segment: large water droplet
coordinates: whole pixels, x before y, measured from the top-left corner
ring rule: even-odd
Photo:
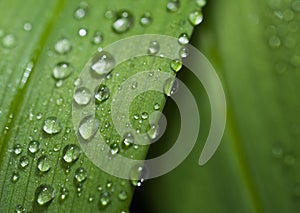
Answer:
[[[182,62],[178,59],[174,59],[176,60],[172,60],[170,63],[170,65],[171,69],[175,72],[178,72],[182,67]]]
[[[200,7],[202,7],[206,5],[206,0],[196,0],[196,4]]]
[[[2,43],[3,47],[8,48],[12,48],[16,46],[16,39],[14,35],[10,34],[9,34],[5,36],[4,36],[2,40]]]
[[[103,192],[102,194],[101,192],[100,199],[100,205],[101,207],[105,207],[110,204],[111,200],[111,196],[109,192]]]
[[[95,100],[99,103],[101,103],[107,100],[110,96],[110,91],[108,87],[106,85],[102,84],[101,84],[95,94]]]
[[[190,12],[189,19],[190,23],[194,26],[199,25],[203,20],[203,15],[201,11],[195,11],[191,13]]]
[[[177,12],[179,10],[180,6],[180,1],[178,0],[170,0],[167,4],[167,10],[171,12]]]
[[[98,129],[99,129],[99,123],[97,119],[96,119],[92,116],[87,116],[87,117],[83,119],[80,123],[79,127],[78,132],[82,139],[86,140],[90,140],[96,134]]]
[[[82,2],[78,8],[74,11],[74,17],[79,20],[84,18],[86,15],[88,11],[88,4],[86,2]]]
[[[28,32],[32,30],[32,24],[28,22],[24,24],[23,29]]]
[[[102,52],[97,53],[92,60],[91,70],[97,75],[103,77],[101,76],[106,75],[111,72],[115,65],[115,60],[113,56],[109,53],[104,51],[100,51]]]
[[[91,97],[92,95],[89,89],[85,87],[81,87],[77,89],[76,89],[75,93],[73,97],[74,101],[79,105],[83,105],[82,106],[89,104],[90,100],[91,102]]]
[[[178,82],[173,78],[170,78],[166,80],[164,86],[164,91],[167,96],[170,96],[176,92],[179,86]]]
[[[22,156],[20,159],[20,166],[23,168],[27,167],[29,164],[29,158],[26,156]]]
[[[278,48],[281,44],[281,41],[279,37],[275,35],[274,35],[270,37],[269,42],[270,47],[274,48]]]
[[[64,38],[59,40],[58,40],[55,45],[54,47],[55,51],[59,54],[66,54],[70,52],[72,48],[72,44],[71,43],[68,39]]]
[[[63,151],[63,158],[66,163],[71,163],[77,160],[79,157],[81,153],[81,150],[77,145],[73,144],[70,144],[66,145]]]
[[[126,32],[132,27],[133,23],[133,18],[132,14],[127,11],[122,11],[117,14],[117,17],[112,26],[113,30],[117,33],[124,33]]]
[[[28,148],[29,152],[34,153],[38,152],[40,148],[40,143],[37,141],[31,141],[28,146]]]
[[[151,41],[148,48],[148,53],[152,55],[153,55],[157,54],[160,50],[160,46],[158,42],[156,41]]]
[[[55,195],[55,191],[53,187],[50,185],[46,184],[42,184],[37,188],[35,194],[36,192],[36,202],[40,205],[45,205],[51,202],[53,199]]]
[[[41,156],[38,160],[37,164],[37,168],[38,168],[40,172],[46,172],[50,170],[51,168],[51,162],[49,158],[48,160],[48,157],[44,155],[45,156]]]
[[[124,135],[124,137],[122,145],[123,148],[127,148],[131,146],[133,144],[134,144],[135,139],[133,135],[130,133],[128,133]]]
[[[59,63],[53,68],[53,72],[52,73],[54,78],[58,80],[60,80],[64,79],[68,77],[72,74],[74,69],[73,68],[69,63],[65,62],[61,62]]]
[[[87,171],[83,168],[81,167],[79,167],[75,172],[75,179],[76,179],[78,183],[85,181],[87,179],[88,175]]]
[[[81,28],[78,30],[78,34],[80,37],[84,37],[88,34],[88,30],[85,28]]]
[[[50,135],[56,134],[60,132],[62,129],[62,125],[60,121],[59,121],[57,117],[51,116],[52,117],[48,117],[44,122],[43,128],[44,132]]]
[[[18,155],[22,153],[23,150],[21,145],[19,144],[15,144],[13,148],[13,150],[14,154]]]
[[[120,150],[118,143],[112,143],[110,146],[110,151],[112,155],[116,155]]]
[[[189,41],[189,37],[187,33],[184,33],[180,34],[180,35],[178,39],[178,43],[182,45],[184,45],[188,43]]]

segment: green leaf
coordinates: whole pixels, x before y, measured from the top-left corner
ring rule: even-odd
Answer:
[[[203,128],[202,137],[194,151],[182,165],[168,175],[150,183],[146,188],[150,191],[151,195],[146,196],[145,200],[154,201],[148,204],[155,212],[299,212],[299,206],[299,106],[299,41],[299,23],[300,19],[299,10],[299,1],[216,1],[210,2],[204,12],[206,20],[196,32],[192,42],[200,48],[212,62],[221,77],[228,101],[228,117],[226,130],[222,143],[214,157],[203,167],[197,166],[197,160],[206,134],[209,121],[209,104],[205,99],[205,91],[195,88],[196,83],[193,77],[183,73],[182,77],[197,95],[201,94],[200,111],[205,118],[201,120]]]
[[[0,212],[24,211],[75,212],[92,212],[96,211],[113,212],[127,211],[130,203],[134,187],[129,181],[110,176],[92,164],[88,158],[75,147],[79,145],[72,123],[72,109],[74,84],[78,84],[78,77],[84,66],[94,54],[99,47],[104,47],[115,41],[134,35],[147,34],[161,34],[177,37],[183,33],[191,34],[193,26],[188,20],[188,15],[198,8],[195,2],[181,1],[179,11],[171,12],[166,9],[167,1],[120,1],[116,0],[106,1],[89,0],[85,2],[69,0],[37,1],[5,0],[0,2],[0,37],[1,41],[0,56],[1,99],[0,104],[0,129],[1,133],[0,144]],[[116,68],[112,73],[112,79],[106,81],[112,93],[117,90],[122,81],[135,73],[147,69],[161,69],[166,72],[173,73],[170,67],[169,62],[159,58],[148,57],[125,62]],[[111,144],[117,142],[119,147],[123,139],[109,123],[111,119],[109,114],[111,98],[99,105],[98,116],[105,135]],[[161,103],[161,109],[165,101],[164,95],[155,93],[148,93],[142,96],[143,101],[136,101],[130,111],[130,115],[152,109],[156,102]],[[113,29],[114,16],[125,10],[132,14],[134,21],[133,26],[124,33],[124,29]],[[131,148],[125,155],[142,158],[146,155],[147,148]],[[148,11],[151,15],[151,23],[147,26],[140,25],[140,19]],[[148,125],[144,124],[141,128],[145,132]],[[116,77],[119,72],[120,78]]]

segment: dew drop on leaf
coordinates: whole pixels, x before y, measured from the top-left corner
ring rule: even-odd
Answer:
[[[103,36],[101,32],[97,31],[97,33],[96,31],[92,39],[92,43],[95,44],[100,44],[103,40]]]
[[[189,37],[187,33],[183,33],[179,35],[181,36],[178,37],[178,43],[182,45],[184,45],[188,43],[189,41]]]
[[[175,72],[178,72],[182,67],[182,62],[178,59],[174,59],[176,60],[172,60],[170,63],[170,65],[171,69]]]
[[[49,158],[46,156],[44,155],[40,157],[37,162],[37,167],[40,172],[48,172],[51,168],[51,162]]]
[[[129,176],[130,181],[133,186],[141,186],[145,179],[147,172],[145,167],[140,165],[133,166],[130,171]]]
[[[97,120],[92,116],[88,116],[85,118],[80,122],[78,132],[79,134],[83,140],[90,140],[97,132],[99,128],[99,124],[98,120]]]
[[[11,34],[7,34],[9,35],[4,36],[2,40],[2,44],[4,48],[12,48],[16,46],[16,37],[13,35]]]
[[[148,53],[152,55],[153,55],[157,54],[160,50],[160,46],[158,42],[156,41],[151,41],[148,48]]]
[[[74,101],[79,105],[83,105],[82,106],[89,104],[89,103],[91,100],[91,95],[92,95],[89,89],[85,87],[81,87],[81,88],[76,89],[75,93],[73,97]]]
[[[26,213],[26,209],[23,205],[19,204],[18,204],[15,209],[15,213]]]
[[[203,20],[203,15],[201,11],[195,11],[189,14],[189,20],[192,25],[195,26],[199,25]]]
[[[122,142],[122,147],[126,149],[127,148],[129,148],[133,143],[134,145],[135,138],[134,140],[134,136],[130,133],[128,133],[124,135],[123,144]]]
[[[59,195],[60,199],[61,201],[62,199],[62,201],[66,199],[67,198],[69,194],[69,190],[65,187],[62,187],[60,190],[60,197]]]
[[[53,73],[52,71],[53,76],[56,80],[60,80],[64,79],[68,77],[73,73],[74,69],[69,63],[65,62],[61,62],[57,64],[56,64],[54,68],[53,69]]]
[[[18,155],[22,153],[23,150],[21,145],[19,144],[15,144],[13,148],[13,150],[14,154]]]
[[[24,24],[23,29],[28,32],[32,30],[32,24],[28,22]]]
[[[47,204],[51,202],[54,198],[55,194],[55,192],[54,188],[50,185],[46,184],[43,184],[38,187],[37,188],[35,193],[36,197],[36,202],[40,205],[42,206]]]
[[[112,143],[110,146],[110,151],[112,155],[115,155],[120,151],[118,143]]]
[[[102,52],[99,52],[94,56],[92,60],[91,71],[97,75],[101,77],[111,72],[115,65],[115,60],[113,56],[109,53],[104,51],[100,51]]]
[[[28,146],[28,150],[29,152],[34,154],[35,153],[39,151],[40,147],[40,143],[37,141],[31,141]]]
[[[179,86],[177,81],[174,78],[170,78],[166,80],[164,84],[164,91],[167,96],[171,96],[173,94],[177,91],[178,87]]]
[[[126,191],[122,190],[123,191],[120,191],[118,195],[118,199],[122,201],[126,200],[128,196]]]
[[[177,12],[179,10],[180,6],[180,1],[178,0],[170,0],[167,4],[167,10],[170,12]]]
[[[133,17],[131,13],[127,11],[122,11],[118,13],[117,14],[116,20],[113,23],[112,27],[115,32],[121,34],[119,33],[124,33],[128,31],[133,25]]]
[[[107,100],[108,98],[109,100],[110,95],[110,91],[108,87],[106,85],[102,84],[101,84],[95,94],[95,100],[99,103],[101,103]]]
[[[72,49],[72,45],[70,41],[66,38],[65,38],[58,40],[55,44],[54,48],[57,53],[60,54],[65,54],[69,53]]]
[[[19,173],[15,172],[13,172],[11,177],[11,181],[14,183],[18,181],[19,179]]]
[[[81,150],[77,145],[73,144],[70,144],[66,145],[63,151],[63,160],[67,163],[71,163],[76,161],[79,157],[81,153]]]
[[[76,168],[75,175],[76,176],[74,176],[77,182],[80,183],[86,180],[88,176],[88,174],[86,170],[84,168],[80,167],[77,169]]]
[[[100,205],[101,207],[105,207],[109,205],[111,202],[111,196],[109,192],[103,192],[102,194],[101,192],[100,199]]]
[[[61,132],[62,128],[62,124],[61,123],[58,119],[57,117],[52,116],[47,118],[46,119],[44,122],[43,128],[44,132],[50,135],[57,134],[57,133]]]
[[[187,58],[189,53],[187,48],[186,47],[182,47],[179,51],[179,55],[181,59],[182,58],[183,60],[183,58]]]
[[[206,5],[206,0],[196,0],[196,4],[200,7],[202,7]]]
[[[85,28],[81,28],[78,30],[78,34],[80,37],[84,37],[88,34],[88,30]]]

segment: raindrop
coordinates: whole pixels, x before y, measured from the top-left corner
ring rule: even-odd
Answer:
[[[130,172],[129,177],[130,180],[132,185],[135,186],[141,186],[141,185],[144,180],[147,173],[146,169],[145,167],[140,165],[137,165],[133,167]]]
[[[159,103],[155,103],[153,107],[154,110],[158,111],[160,108],[161,107]]]
[[[94,44],[99,44],[103,41],[103,37],[102,33],[97,31],[97,33],[96,31],[93,37],[92,42]]]
[[[171,69],[175,72],[178,72],[182,67],[182,62],[178,59],[174,59],[176,60],[172,60],[170,63],[170,65]]]
[[[30,23],[25,23],[23,27],[24,30],[28,32],[32,30],[32,24]]]
[[[101,84],[95,94],[95,100],[99,103],[101,103],[107,100],[108,98],[109,100],[110,95],[110,91],[108,87],[106,85],[102,84]]]
[[[82,82],[81,78],[76,78],[74,81],[74,86],[78,87],[79,86],[83,83]]]
[[[206,5],[206,0],[196,0],[196,4],[200,7],[202,7]]]
[[[110,181],[107,181],[106,186],[106,188],[111,189],[113,185],[114,184]]]
[[[56,134],[60,132],[62,130],[62,126],[60,121],[59,121],[57,117],[51,116],[52,117],[48,117],[44,122],[43,128],[44,132],[50,135]]]
[[[81,37],[85,37],[86,36],[88,32],[86,28],[80,28],[78,32],[78,35]]]
[[[26,156],[22,156],[20,159],[20,166],[23,168],[27,167],[29,164],[29,158]]]
[[[55,45],[54,47],[55,51],[59,54],[66,54],[70,52],[72,48],[72,44],[71,43],[67,38],[63,38],[63,39],[58,40]]]
[[[23,150],[21,145],[19,144],[15,144],[13,148],[13,152],[17,155],[21,154]]]
[[[79,105],[84,105],[82,106],[89,104],[89,103],[91,99],[91,93],[89,89],[85,87],[81,87],[81,88],[76,89],[75,93],[73,97],[74,101]]]
[[[77,145],[73,144],[70,144],[66,145],[63,151],[63,158],[66,163],[71,163],[76,161],[79,157],[81,153],[81,150]]]
[[[158,53],[160,49],[160,46],[158,42],[156,41],[151,41],[148,48],[148,53],[152,55],[154,55]]]
[[[145,12],[147,13],[144,13],[140,19],[140,24],[143,26],[149,26],[152,22],[152,18],[150,13],[149,12]]]
[[[178,43],[182,45],[188,44],[189,40],[189,37],[187,33],[182,33],[179,37],[178,39]]]
[[[170,0],[167,4],[167,10],[171,12],[176,12],[178,11],[180,7],[180,3],[179,0]]]
[[[122,191],[119,192],[118,196],[119,200],[123,201],[127,199],[128,195],[127,196],[127,192],[122,190]]]
[[[2,40],[2,43],[3,47],[7,48],[11,48],[15,47],[16,43],[16,39],[14,35],[10,34],[9,34],[5,36],[4,36]]]
[[[68,196],[69,194],[69,190],[67,188],[63,187],[60,189],[60,198],[61,200],[65,200]]]
[[[18,181],[19,179],[19,174],[17,172],[13,172],[12,176],[11,177],[11,181],[14,183]]]
[[[134,142],[134,136],[130,133],[128,133],[124,135],[124,137],[122,145],[123,148],[127,148],[131,146]]]
[[[150,130],[148,130],[147,134],[149,138],[149,139],[154,140],[158,137],[159,133],[159,126],[154,124],[152,125],[151,126]]]
[[[72,73],[74,69],[73,68],[69,63],[65,62],[61,62],[57,64],[56,65],[53,69],[53,73],[52,71],[53,77],[57,80],[61,80],[66,78],[70,76]]]
[[[141,118],[144,120],[148,119],[149,115],[147,112],[144,112],[141,114]]]
[[[122,11],[117,14],[117,17],[112,26],[113,30],[117,33],[124,33],[126,32],[132,27],[133,23],[133,18],[132,14],[127,11]]]
[[[188,48],[184,47],[182,47],[179,51],[179,56],[182,58],[187,58],[189,53],[188,50]]]
[[[92,116],[88,116],[85,118],[80,122],[78,132],[82,139],[85,140],[91,140],[93,136],[97,133],[97,131],[99,128],[99,124],[98,120],[97,120]]]
[[[15,212],[18,213],[26,213],[26,209],[23,205],[19,204],[18,204],[15,209]]]
[[[44,155],[45,156],[41,156],[38,160],[37,164],[37,168],[38,168],[40,172],[46,172],[50,170],[51,168],[51,162],[48,158],[48,157]]]
[[[138,82],[134,81],[133,83],[132,81],[132,87],[131,85],[132,89],[136,89],[138,86]]]
[[[54,188],[50,185],[46,184],[42,184],[37,188],[35,193],[36,195],[36,202],[40,205],[44,205],[50,203],[53,199],[55,195],[55,193]]]
[[[31,141],[29,144],[28,148],[29,152],[34,153],[38,152],[40,148],[40,143],[37,141]]]
[[[97,53],[92,60],[91,70],[97,75],[101,76],[106,75],[111,72],[115,65],[115,60],[113,56],[109,53],[104,51],[100,51],[102,52]]]
[[[102,194],[101,192],[100,199],[100,203],[101,207],[104,207],[110,204],[111,200],[111,197],[109,192],[103,192]]]
[[[176,92],[179,86],[177,81],[173,78],[170,78],[166,80],[164,86],[164,91],[167,96],[170,96]]]
[[[194,26],[199,25],[203,20],[203,15],[201,11],[195,11],[191,13],[190,12],[189,19],[190,23]]]
[[[119,146],[117,143],[112,143],[110,146],[110,151],[112,155],[115,155],[120,151]]]
[[[86,15],[88,11],[88,4],[85,2],[83,2],[79,5],[81,6],[77,8],[74,12],[74,17],[79,20],[84,18]]]
[[[77,169],[76,168],[75,174],[75,178],[78,183],[80,183],[86,180],[88,176],[88,174],[86,170],[84,168],[80,167]]]

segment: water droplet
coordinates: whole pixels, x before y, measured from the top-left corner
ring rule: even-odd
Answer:
[[[40,143],[37,141],[31,141],[29,144],[28,148],[29,152],[34,153],[38,152],[40,148]]]
[[[188,50],[188,48],[184,47],[182,47],[179,51],[179,56],[182,58],[187,58],[189,53]]]
[[[201,11],[195,11],[191,13],[190,12],[189,19],[190,23],[194,26],[199,25],[203,20],[203,15]]]
[[[270,37],[269,42],[270,47],[274,48],[278,48],[281,44],[280,38],[279,37],[274,35],[275,36]]]
[[[52,117],[48,117],[44,122],[43,128],[44,132],[50,135],[56,134],[60,132],[62,129],[62,125],[60,121],[59,121],[57,117],[51,116]]]
[[[135,186],[141,186],[141,185],[144,180],[147,173],[146,169],[145,167],[140,165],[137,165],[133,167],[130,172],[129,177],[130,180],[132,185]]]
[[[127,199],[128,195],[127,196],[127,192],[122,190],[122,191],[119,192],[118,196],[119,200],[123,201]]]
[[[115,155],[120,151],[119,146],[117,143],[112,143],[110,146],[110,151],[112,155]]]
[[[178,59],[174,59],[176,60],[172,60],[170,63],[170,65],[171,69],[175,72],[178,72],[182,67],[182,62]]]
[[[78,35],[81,37],[85,37],[86,36],[88,32],[86,28],[80,28],[78,32]]]
[[[29,164],[29,158],[26,156],[22,156],[20,159],[20,166],[23,168],[27,167]]]
[[[148,53],[152,55],[154,55],[158,53],[160,49],[160,46],[158,42],[156,41],[151,41],[148,48]]]
[[[80,123],[78,131],[79,135],[85,140],[91,140],[93,137],[97,132],[99,128],[99,123],[97,119],[96,119],[92,116],[87,116],[87,117],[83,119]]]
[[[66,54],[70,52],[72,48],[72,44],[71,43],[67,38],[63,38],[63,39],[58,40],[55,45],[54,47],[55,51],[59,54]]]
[[[11,177],[11,181],[14,183],[18,181],[19,179],[19,174],[17,172],[13,172],[12,176]]]
[[[81,88],[76,89],[75,93],[73,97],[74,101],[79,105],[84,105],[82,106],[89,104],[89,103],[91,100],[91,95],[92,95],[89,89],[85,87],[81,87]]]
[[[179,0],[170,0],[167,4],[167,10],[171,12],[176,12],[178,11],[180,7],[180,3]]]
[[[132,89],[136,89],[138,86],[138,82],[134,81],[133,83],[132,81],[132,87],[131,85]]]
[[[63,158],[66,163],[71,163],[76,161],[79,157],[81,153],[81,150],[77,145],[73,144],[69,144],[66,146],[65,147],[63,151]]]
[[[83,83],[82,82],[81,78],[78,78],[74,80],[74,86],[78,87],[79,86]]]
[[[196,0],[196,4],[200,7],[202,7],[206,5],[206,0]]]
[[[152,22],[152,18],[150,13],[148,12],[147,12],[143,14],[140,20],[140,24],[143,26],[149,26]]]
[[[38,160],[37,164],[37,168],[38,168],[40,172],[46,172],[50,170],[51,168],[51,162],[48,158],[48,157],[44,155],[45,156],[41,156]]]
[[[132,27],[133,23],[133,16],[127,11],[122,11],[117,14],[117,17],[112,26],[113,30],[117,33],[124,33],[126,32]]]
[[[30,23],[25,23],[23,27],[24,30],[28,32],[32,30],[32,24]]]
[[[93,37],[92,42],[94,44],[99,44],[103,41],[103,37],[102,33],[97,31],[97,33],[96,31]]]
[[[147,131],[147,136],[148,134],[149,139],[154,140],[159,136],[159,130],[160,130],[158,125],[152,124],[150,129]]]
[[[97,53],[92,60],[91,70],[97,75],[101,76],[106,75],[111,72],[115,65],[115,60],[113,56],[109,53],[104,51],[100,51],[102,52]]]
[[[78,183],[85,181],[87,179],[88,175],[87,171],[83,168],[82,167],[78,167],[80,168],[76,169],[75,174],[75,179],[76,179]]]
[[[61,147],[61,145],[62,144],[58,143],[54,145],[53,150],[55,152],[56,152],[60,151]]]
[[[141,114],[141,118],[144,120],[148,119],[149,115],[147,112],[144,112]]]
[[[55,195],[55,191],[53,187],[51,185],[45,184],[41,184],[36,190],[36,202],[40,205],[45,205],[49,203],[53,200]]]
[[[167,96],[170,96],[176,92],[179,86],[178,82],[173,78],[170,78],[166,80],[164,86],[164,91]]]
[[[130,133],[128,133],[124,135],[124,137],[122,145],[123,148],[127,148],[131,146],[133,143],[134,145],[134,140],[135,140],[133,135]]]
[[[160,108],[161,107],[159,103],[155,103],[153,107],[154,110],[158,111]]]
[[[189,40],[189,37],[187,33],[182,33],[179,37],[178,39],[178,43],[182,45],[188,44]]]
[[[110,91],[108,87],[106,85],[102,84],[101,84],[98,89],[96,93],[95,94],[95,100],[99,103],[101,103],[107,100],[110,96]]]
[[[107,181],[106,186],[106,188],[111,189],[113,185],[114,184],[110,181]]]
[[[18,213],[26,213],[26,209],[23,205],[19,204],[18,204],[15,209],[15,212]]]
[[[21,154],[23,150],[21,145],[19,144],[15,144],[13,148],[13,152],[17,155]]]
[[[111,200],[111,196],[109,192],[103,192],[102,194],[101,192],[100,199],[100,203],[101,207],[104,207],[110,204]]]
[[[83,2],[79,5],[81,6],[77,8],[74,12],[74,17],[79,20],[84,18],[86,15],[88,11],[88,4],[85,2]]]
[[[104,15],[106,17],[104,18],[111,19],[115,17],[115,12],[111,10],[107,10]]]
[[[74,69],[73,68],[69,63],[65,62],[61,62],[57,64],[56,64],[54,68],[53,67],[53,71],[52,73],[54,78],[58,80],[60,80],[64,79],[68,77],[72,74]]]
[[[93,195],[89,195],[88,200],[89,202],[93,202],[94,200],[94,196]]]
[[[60,198],[61,200],[65,200],[68,196],[69,195],[69,191],[66,187],[62,187],[60,190]]]
[[[10,34],[9,34],[5,36],[4,36],[2,40],[2,43],[3,47],[7,48],[11,48],[15,47],[16,43],[16,39],[14,35]]]

